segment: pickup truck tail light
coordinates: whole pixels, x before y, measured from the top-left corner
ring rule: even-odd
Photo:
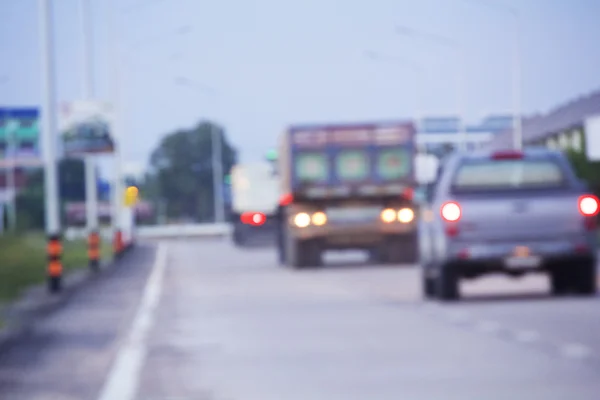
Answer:
[[[578,205],[580,213],[584,216],[589,217],[597,216],[600,210],[600,201],[596,196],[592,195],[585,195],[579,197]]]
[[[591,231],[595,231],[597,228],[597,216],[600,211],[600,202],[596,196],[592,195],[585,195],[580,197],[578,203],[579,212],[585,217],[584,223],[586,230]]]
[[[445,228],[446,235],[450,237],[454,237],[458,235],[459,231],[458,227],[456,223],[460,219],[461,215],[461,209],[459,204],[455,202],[447,202],[442,206],[440,211],[443,219],[448,223]]]
[[[448,222],[455,222],[459,220],[461,216],[461,209],[458,203],[454,202],[446,202],[441,208],[441,215],[444,220]]]

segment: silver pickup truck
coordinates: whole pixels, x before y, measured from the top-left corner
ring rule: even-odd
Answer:
[[[423,268],[423,288],[425,296],[442,300],[457,300],[460,296],[459,283],[461,279],[470,279],[492,273],[501,273],[516,277],[531,273],[544,273],[549,275],[553,294],[558,295],[572,292],[584,295],[596,294],[597,221],[600,205],[597,197],[587,192],[586,187],[576,176],[565,156],[560,152],[547,149],[529,149],[522,152],[515,151],[485,152],[452,155],[441,168],[436,183],[427,190],[424,215],[420,222],[420,255]]]

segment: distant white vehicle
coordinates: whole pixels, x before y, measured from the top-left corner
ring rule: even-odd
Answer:
[[[246,244],[250,236],[262,231],[272,232],[276,228],[275,219],[277,214],[279,199],[279,181],[272,164],[267,162],[255,162],[257,163],[239,164],[233,167],[231,173],[233,236],[234,244],[241,246]]]

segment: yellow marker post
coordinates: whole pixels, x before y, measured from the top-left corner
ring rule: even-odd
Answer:
[[[126,189],[125,194],[125,206],[130,207],[134,206],[138,201],[139,192],[138,188],[134,186],[131,186]]]

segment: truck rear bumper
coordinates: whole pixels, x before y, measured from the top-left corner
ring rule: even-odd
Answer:
[[[417,233],[415,224],[399,224],[379,224],[356,226],[329,226],[319,227],[293,228],[292,233],[293,237],[300,240],[305,240],[316,239],[321,240],[326,247],[334,249],[353,248],[370,248],[378,245],[390,237],[405,236],[410,236]]]

